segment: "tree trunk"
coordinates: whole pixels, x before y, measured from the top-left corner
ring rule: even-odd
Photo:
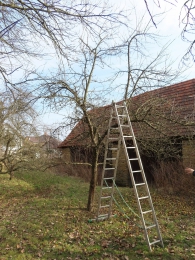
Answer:
[[[95,194],[95,190],[97,182],[97,176],[98,170],[97,172],[98,166],[98,160],[99,150],[95,148],[94,149],[92,152],[92,162],[91,177],[89,191],[88,197],[87,210],[91,212],[93,208]]]

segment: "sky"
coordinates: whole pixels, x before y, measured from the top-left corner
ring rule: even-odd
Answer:
[[[163,45],[167,42],[173,42],[169,48],[169,55],[171,60],[176,60],[175,65],[176,70],[178,66],[184,65],[181,62],[182,58],[190,44],[181,40],[181,34],[182,26],[179,21],[179,15],[182,15],[181,10],[181,3],[184,1],[178,1],[177,7],[167,3],[161,0],[161,8],[155,5],[154,4],[153,0],[148,0],[149,7],[152,14],[159,14],[165,12],[162,16],[154,16],[154,21],[158,27],[153,26],[152,30],[154,33],[158,33],[162,36],[167,36],[163,38],[161,44]],[[52,113],[50,112],[46,113],[39,118],[40,123],[46,131],[51,131],[48,129],[59,126],[63,120],[66,111],[59,113],[61,114]],[[149,18],[149,14],[146,10],[146,7],[143,0],[121,0],[120,2],[116,0],[116,6],[119,8],[127,8],[131,7],[136,6],[136,11],[138,18],[145,14],[146,22]],[[195,78],[194,74],[195,68],[195,64],[191,63],[189,67],[185,67],[186,71],[184,74],[185,76],[184,80]],[[47,66],[49,70],[49,62]]]

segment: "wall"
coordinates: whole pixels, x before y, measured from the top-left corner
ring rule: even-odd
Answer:
[[[195,168],[195,140],[183,140],[182,143],[182,155],[184,167],[188,167]]]
[[[131,182],[130,174],[128,168],[123,146],[121,144],[120,150],[118,164],[117,170],[116,179],[115,181],[118,186],[128,186],[132,187]],[[71,154],[70,148],[67,147],[67,148],[60,149],[62,153],[62,159],[66,161],[67,162],[71,162],[72,159]],[[98,179],[98,183],[100,183],[100,181],[102,174],[102,169],[99,169]],[[109,155],[109,157],[116,158],[116,151],[112,151],[112,155]],[[111,172],[107,172],[107,177],[112,176],[113,176],[113,171]]]
[[[71,160],[71,155],[70,150],[67,146],[67,148],[60,149],[60,150],[62,154],[62,159],[66,161],[66,162],[70,162]]]
[[[115,181],[118,186],[129,186],[131,185],[130,176],[127,164],[126,158],[124,152],[123,147],[121,144],[119,155],[118,165],[117,170],[116,179]],[[117,152],[113,151],[113,158],[116,158],[116,153]]]

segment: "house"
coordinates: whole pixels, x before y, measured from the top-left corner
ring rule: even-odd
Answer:
[[[42,134],[44,135],[36,136],[30,136],[26,137],[25,141],[32,145],[37,147],[38,148],[39,148],[36,153],[36,157],[40,157],[40,148],[44,153],[41,154],[44,155],[42,154],[46,155],[50,157],[60,157],[60,152],[58,148],[60,141],[55,138],[51,136],[46,133]]]
[[[157,159],[164,160],[178,159],[182,160],[184,165],[187,166],[195,167],[195,83],[195,78],[187,81],[161,88],[155,89],[133,97],[128,100],[127,103],[130,116],[135,135],[138,142],[144,168],[145,168],[146,175],[149,179],[149,169],[152,163]],[[80,120],[67,137],[59,146],[62,151],[65,160],[70,161],[77,160],[75,159],[83,160],[87,158],[83,153],[84,150],[92,144],[89,138],[87,125]],[[94,123],[99,127],[99,131],[103,133],[107,127],[110,114],[111,105],[97,108],[89,112]],[[129,176],[127,167],[124,159],[124,155],[121,151],[121,159],[119,162],[117,176],[119,184],[121,184],[129,182]],[[81,154],[83,154],[83,158],[78,158],[78,153],[82,157]],[[75,158],[74,151],[77,150],[77,155]]]

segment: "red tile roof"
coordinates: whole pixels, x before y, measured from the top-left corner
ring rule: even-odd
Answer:
[[[133,127],[136,137],[144,138],[159,137],[166,133],[168,136],[185,136],[194,134],[194,126],[185,126],[182,124],[187,122],[190,123],[195,122],[195,79],[194,79],[143,93],[128,100],[128,107]],[[90,142],[87,125],[81,119],[67,137],[59,146],[61,148],[70,146],[83,145],[88,145]],[[91,118],[97,127],[101,128],[101,131],[105,130],[108,125],[108,120],[110,116],[110,111],[111,105],[108,106],[97,108],[90,111]]]
[[[194,130],[194,126],[184,126],[184,123],[195,123],[195,79],[187,81],[150,91],[132,98],[129,106],[130,114],[133,115],[132,119],[134,119],[136,114],[138,120],[140,116],[143,120],[145,110],[145,116],[147,120],[152,124],[149,127],[145,122],[144,130],[146,138],[146,133],[151,139],[151,135],[155,133],[155,135],[157,138],[159,133],[158,129],[170,136],[184,136],[193,134]],[[136,135],[139,137],[141,134],[141,129],[143,132],[143,126],[139,123],[133,123],[133,127]],[[152,131],[151,126],[156,127],[157,131]],[[146,111],[149,111],[147,115]]]

